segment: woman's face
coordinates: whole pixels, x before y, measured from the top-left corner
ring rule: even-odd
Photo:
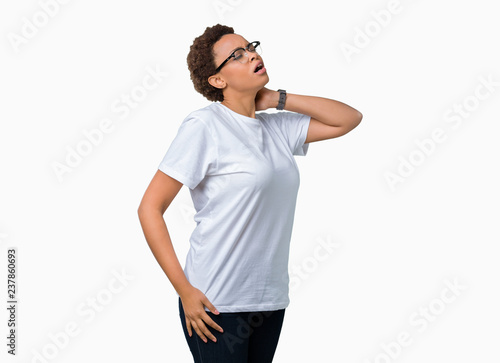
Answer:
[[[263,62],[261,56],[255,52],[251,52],[247,51],[248,57],[248,62],[243,64],[232,58],[223,66],[217,75],[223,80],[222,86],[229,87],[237,91],[243,92],[248,91],[259,91],[268,83],[269,79],[267,72],[264,68],[257,72],[255,72],[258,65]],[[215,63],[216,67],[223,63],[226,58],[230,56],[233,51],[237,48],[244,48],[250,43],[246,39],[239,35],[235,34],[226,34],[217,42],[213,45]]]

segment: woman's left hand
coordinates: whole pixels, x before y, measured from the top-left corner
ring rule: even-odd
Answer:
[[[275,91],[269,89],[264,87],[258,92],[255,99],[255,103],[256,111],[260,111],[265,110],[269,108],[273,108],[277,107],[279,100],[279,92]]]

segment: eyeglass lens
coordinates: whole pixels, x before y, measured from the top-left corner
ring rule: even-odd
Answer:
[[[246,51],[243,49],[238,49],[234,54],[234,59],[242,63],[244,63],[248,62],[249,57],[245,55]],[[261,53],[261,49],[259,45],[255,46],[252,42],[247,48],[249,52],[255,52],[259,55]]]

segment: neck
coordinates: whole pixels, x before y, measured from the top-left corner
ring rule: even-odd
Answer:
[[[222,104],[230,109],[235,112],[240,114],[251,118],[255,118],[255,109],[256,111],[255,101],[256,93],[251,93],[241,94],[224,94],[224,100],[220,103]]]

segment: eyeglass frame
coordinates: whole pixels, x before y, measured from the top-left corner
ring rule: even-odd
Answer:
[[[249,43],[248,44],[245,48],[241,48],[241,47],[234,50],[229,57],[228,57],[223,61],[221,65],[220,65],[216,68],[215,73],[218,73],[223,66],[232,58],[235,57],[235,52],[240,50],[244,50],[248,58],[248,56],[247,52],[252,52],[248,49],[252,44],[254,48],[254,51],[251,53],[257,53],[257,48],[260,44],[260,41],[254,41]]]

